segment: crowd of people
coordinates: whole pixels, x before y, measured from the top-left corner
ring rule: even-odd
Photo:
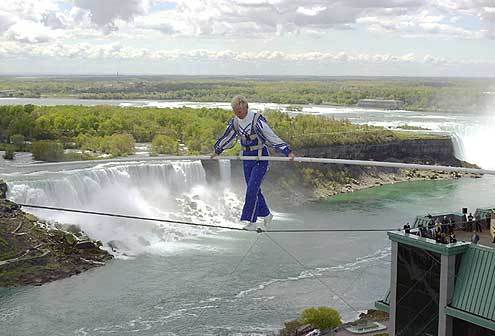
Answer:
[[[430,220],[425,224],[420,223],[415,229],[411,229],[410,223],[406,223],[403,228],[403,231],[408,234],[414,234],[426,238],[433,239],[437,242],[446,244],[458,242],[457,241],[455,234],[456,229],[462,230],[473,233],[471,237],[471,242],[475,244],[479,242],[480,238],[478,233],[483,231],[483,229],[490,229],[490,216],[483,218],[475,218],[470,212],[467,218],[464,214],[461,221],[454,221],[453,218],[446,215],[442,217],[434,217],[429,214],[427,216]]]

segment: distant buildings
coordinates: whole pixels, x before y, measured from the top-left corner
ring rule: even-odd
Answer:
[[[386,109],[393,110],[400,109],[402,108],[404,104],[402,101],[398,100],[376,99],[360,99],[357,104],[358,107],[373,108]]]

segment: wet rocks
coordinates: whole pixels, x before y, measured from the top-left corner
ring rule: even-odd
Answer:
[[[88,239],[81,240],[73,233],[58,229],[53,225],[40,221],[34,216],[23,212],[18,205],[10,201],[0,199],[0,287],[11,287],[25,285],[37,285],[75,275],[92,268],[102,265],[113,257],[110,254],[100,248],[102,243]]]

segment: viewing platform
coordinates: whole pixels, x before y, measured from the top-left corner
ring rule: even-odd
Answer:
[[[463,230],[455,243],[444,243],[412,233],[401,232],[387,232],[392,245],[390,290],[386,298],[375,303],[376,308],[388,312],[390,316],[388,335],[473,336],[495,336],[495,249],[493,248],[460,240]]]

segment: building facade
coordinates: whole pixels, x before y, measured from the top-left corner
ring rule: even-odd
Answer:
[[[406,336],[495,336],[495,249],[464,242],[449,244],[438,243],[434,240],[400,232],[388,232],[392,247],[390,291],[385,299],[375,303],[376,308],[389,312],[390,318],[389,335]]]

